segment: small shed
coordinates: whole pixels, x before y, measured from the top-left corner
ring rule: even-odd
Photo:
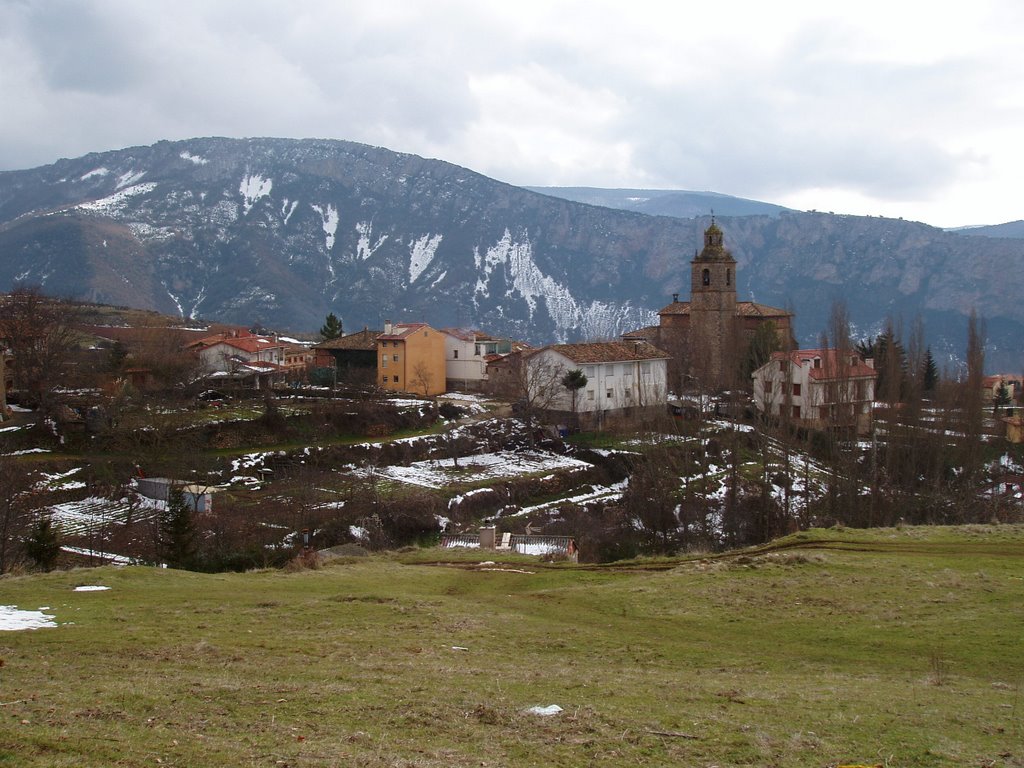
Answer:
[[[217,489],[206,486],[202,486],[175,479],[159,477],[155,478],[137,478],[137,491],[143,497],[157,501],[168,502],[170,490],[173,486],[181,490],[186,505],[192,510],[198,512],[213,512],[212,495]]]

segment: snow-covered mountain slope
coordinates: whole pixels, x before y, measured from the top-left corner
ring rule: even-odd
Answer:
[[[32,170],[0,173],[0,290],[22,282],[42,285],[50,293],[218,320],[300,330],[316,329],[331,310],[351,329],[381,325],[384,320],[422,320],[436,326],[474,326],[538,343],[608,337],[652,322],[673,293],[688,294],[689,261],[700,244],[707,217],[687,220],[593,206],[509,186],[448,163],[343,141],[205,138],[87,155]],[[739,297],[796,310],[798,337],[811,344],[826,326],[830,302],[843,298],[856,325],[867,333],[893,314],[910,322],[920,313],[934,346],[957,352],[970,308],[986,317],[995,352],[1020,369],[1024,322],[1024,242],[950,233],[912,222],[778,210],[771,215],[718,217],[739,267]]]

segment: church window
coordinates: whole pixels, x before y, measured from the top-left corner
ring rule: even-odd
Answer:
[[[706,268],[702,272],[702,285],[706,286],[710,286],[710,270]]]
[[[730,286],[731,284],[731,269],[727,269],[726,272],[726,286]]]

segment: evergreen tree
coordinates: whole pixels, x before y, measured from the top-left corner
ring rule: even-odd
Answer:
[[[581,369],[571,369],[561,379],[561,384],[571,395],[572,410],[574,425],[577,420],[576,416],[578,391],[587,385],[588,379]]]
[[[159,540],[163,559],[169,567],[188,569],[194,566],[196,555],[196,543],[197,533],[190,508],[180,487],[172,486],[169,490],[167,505],[159,521]]]
[[[931,352],[930,347],[928,347],[924,358],[922,376],[922,386],[923,392],[930,394],[934,392],[938,384],[939,378],[937,367]]]
[[[1010,405],[1012,401],[1012,397],[1005,381],[1001,381],[995,392],[993,399],[994,413],[998,413],[999,409]]]
[[[906,387],[906,354],[902,343],[890,323],[883,332],[879,334],[874,344],[875,360],[875,369],[878,373],[876,388],[878,398],[890,403],[895,403],[902,400]]]
[[[342,323],[332,311],[327,316],[324,324],[320,330],[320,334],[325,341],[331,340],[339,337],[343,335]]]
[[[25,549],[26,553],[38,567],[45,571],[53,570],[60,552],[60,531],[59,526],[54,526],[52,519],[47,515],[43,515],[34,525],[25,542]]]

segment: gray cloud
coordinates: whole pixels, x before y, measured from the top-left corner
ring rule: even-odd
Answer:
[[[445,159],[514,183],[699,188],[783,201],[830,190],[871,205],[927,211],[934,201],[964,191],[964,208],[987,187],[993,200],[1008,197],[1011,181],[1024,167],[1012,129],[1024,116],[1019,80],[1024,72],[1015,51],[1024,16],[1009,0],[998,0],[948,20],[938,11],[925,18],[867,1],[854,18],[828,18],[816,3],[788,0],[770,8],[736,1],[720,7],[668,6],[642,0],[628,9],[610,2],[524,2],[511,6],[455,0],[432,2],[244,2],[67,0],[50,3],[9,2],[0,5],[0,98],[9,117],[0,122],[0,168],[28,167],[91,151],[203,135],[269,135],[344,138]]]

